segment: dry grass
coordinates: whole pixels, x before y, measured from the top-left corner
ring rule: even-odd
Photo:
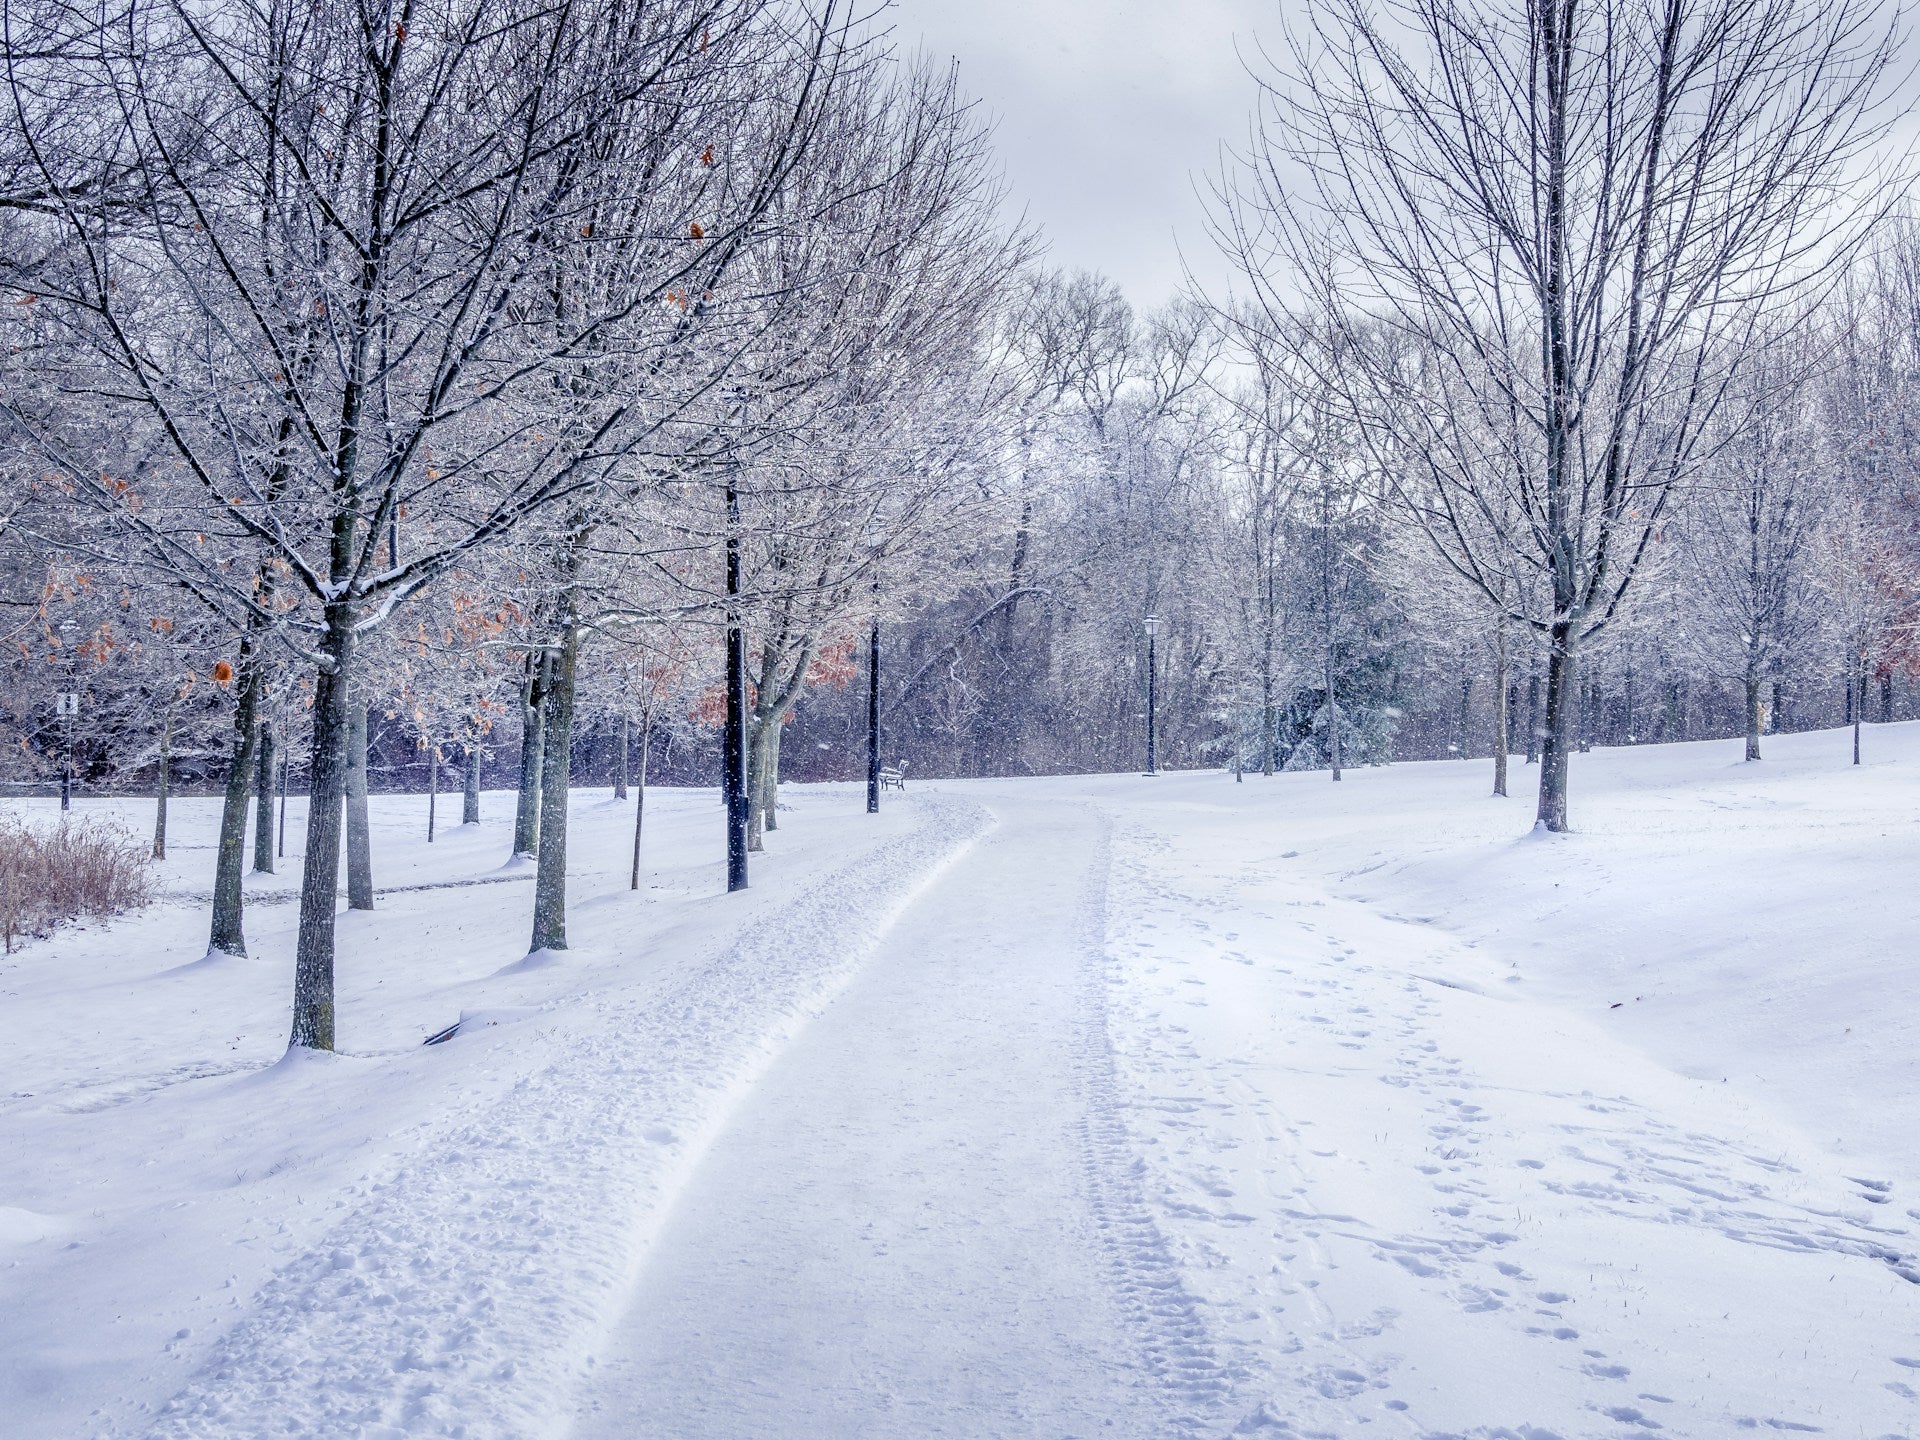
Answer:
[[[80,916],[106,917],[147,904],[151,897],[150,859],[144,846],[118,825],[94,820],[66,821],[51,829],[32,828],[14,817],[0,816],[0,935],[9,954],[17,937],[43,936]]]

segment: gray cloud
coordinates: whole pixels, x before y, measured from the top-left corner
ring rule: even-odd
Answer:
[[[1204,209],[1194,190],[1216,166],[1220,143],[1243,141],[1256,91],[1234,47],[1248,48],[1255,32],[1278,39],[1279,8],[1270,0],[899,0],[891,16],[900,45],[958,59],[962,84],[996,120],[996,147],[1010,182],[1010,203],[1042,225],[1055,265],[1102,270],[1119,282],[1137,305],[1161,304],[1182,282],[1182,254],[1210,285],[1223,273],[1204,235]]]

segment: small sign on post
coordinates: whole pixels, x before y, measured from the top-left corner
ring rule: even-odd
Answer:
[[[57,702],[56,714],[63,717],[73,717],[79,715],[80,705],[80,697],[78,693],[72,692],[59,692],[56,697]]]

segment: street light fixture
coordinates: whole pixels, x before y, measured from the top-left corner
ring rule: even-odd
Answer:
[[[727,821],[727,868],[729,893],[749,888],[747,833],[750,809],[746,728],[746,657],[744,619],[742,611],[740,473],[736,438],[730,442],[726,458],[724,499],[726,523],[725,590],[727,596],[725,662],[726,705],[722,749],[722,791]]]
[[[1146,734],[1147,776],[1157,775],[1156,717],[1157,701],[1156,635],[1162,621],[1150,612],[1142,621],[1148,644]]]
[[[63,753],[60,796],[60,807],[63,812],[69,811],[71,807],[73,763],[72,720],[79,712],[79,694],[75,692],[60,692],[57,696],[57,713],[63,722]]]
[[[880,807],[880,679],[881,649],[879,617],[876,609],[870,623],[868,669],[866,807],[868,814],[878,814]],[[876,578],[875,589],[877,593],[878,583]]]
[[[864,541],[873,558],[871,589],[872,610],[868,639],[868,667],[866,774],[866,809],[869,814],[879,814],[881,785],[880,684],[881,650],[880,622],[881,572],[885,549],[886,533],[877,519],[869,523]]]

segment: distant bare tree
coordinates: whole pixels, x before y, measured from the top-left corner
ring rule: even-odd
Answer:
[[[1751,416],[1713,456],[1683,498],[1671,528],[1680,543],[1678,590],[1684,604],[1682,635],[1706,672],[1740,686],[1745,724],[1745,759],[1759,760],[1768,702],[1767,682],[1776,680],[1788,657],[1819,630],[1821,616],[1813,540],[1820,526],[1830,478],[1823,470],[1833,451],[1820,443],[1809,383],[1795,384],[1782,370],[1812,380],[1819,359],[1805,345],[1790,348],[1753,368],[1746,383],[1756,384],[1769,403],[1738,407]]]

